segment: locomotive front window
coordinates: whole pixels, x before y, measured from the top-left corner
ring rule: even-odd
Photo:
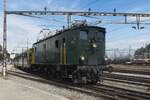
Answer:
[[[55,42],[55,47],[58,48],[59,46],[59,41],[57,39]]]
[[[85,31],[80,31],[80,39],[85,40],[89,39],[88,38],[87,32]]]
[[[97,40],[103,42],[105,41],[104,33],[102,32],[97,32],[96,35]]]
[[[43,49],[46,50],[46,44],[43,44]]]

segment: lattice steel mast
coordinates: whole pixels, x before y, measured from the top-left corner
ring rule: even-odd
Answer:
[[[6,0],[3,1],[4,5],[3,8],[4,6],[4,13],[3,26],[3,61],[2,74],[5,79],[7,72],[7,32],[6,34],[7,30],[7,17],[6,4]]]

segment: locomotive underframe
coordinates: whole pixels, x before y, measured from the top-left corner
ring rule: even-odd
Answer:
[[[24,70],[33,71],[39,72],[40,73],[44,73],[48,75],[49,77],[53,78],[62,79],[60,80],[68,79],[72,81],[76,84],[81,83],[85,84],[90,83],[94,84],[98,82],[97,81],[101,80],[101,78],[99,78],[103,75],[103,71],[105,67],[104,65],[95,66],[85,65],[57,65],[41,64],[34,64],[29,67],[25,67]]]

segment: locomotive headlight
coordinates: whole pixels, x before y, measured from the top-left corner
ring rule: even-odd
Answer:
[[[82,61],[86,59],[85,58],[84,56],[81,56],[81,59]]]
[[[98,46],[94,43],[93,42],[93,47],[96,48]]]

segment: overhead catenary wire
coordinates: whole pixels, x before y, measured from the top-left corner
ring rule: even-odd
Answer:
[[[31,17],[39,19],[41,19],[49,21],[60,22],[66,23],[66,22],[61,20],[55,19],[53,17],[53,19],[41,17],[41,16],[28,15],[23,15],[21,16]]]

